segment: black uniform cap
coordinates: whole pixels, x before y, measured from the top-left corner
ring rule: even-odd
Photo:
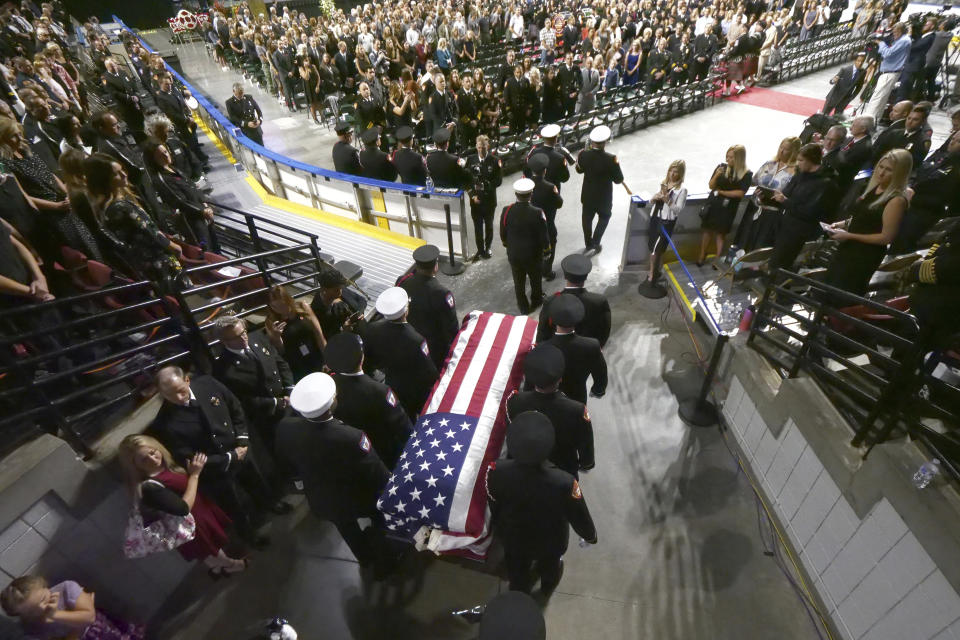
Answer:
[[[546,640],[546,628],[542,612],[536,602],[529,594],[519,591],[507,591],[496,596],[487,604],[479,625],[479,640]]]
[[[434,265],[438,259],[440,254],[439,248],[434,245],[428,244],[417,248],[413,253],[413,258],[417,265],[423,267],[430,267]]]
[[[530,157],[531,158],[526,162],[530,170],[535,173],[538,173],[546,169],[549,165],[549,159],[545,153],[536,153]]]
[[[574,295],[568,294],[562,294],[550,303],[550,315],[552,320],[556,326],[567,327],[573,327],[582,321],[585,315],[585,309],[580,299]]]
[[[401,126],[396,130],[395,135],[397,140],[401,141],[405,141],[410,140],[413,136],[413,129],[408,126]]]
[[[379,127],[373,127],[366,130],[362,133],[361,138],[364,143],[368,145],[375,144],[380,133]]]
[[[321,288],[331,288],[347,284],[347,281],[341,272],[333,268],[324,270],[320,275],[319,278]]]
[[[339,120],[335,126],[335,132],[339,135],[347,132],[352,130],[352,126],[348,121],[344,120]]]
[[[354,333],[345,331],[332,336],[327,342],[324,352],[324,359],[328,367],[334,372],[339,374],[356,372],[361,362],[363,354],[363,346],[362,339]]]
[[[562,378],[565,368],[565,359],[562,351],[554,345],[543,343],[528,352],[524,360],[523,370],[527,380],[536,387],[549,387]]]
[[[443,144],[449,141],[451,136],[450,131],[445,128],[441,128],[433,134],[433,139],[436,144]]]
[[[534,411],[526,411],[515,417],[508,426],[506,438],[508,454],[522,464],[535,465],[546,460],[554,447],[555,439],[554,429],[550,419],[541,413]]]
[[[561,268],[566,279],[573,282],[583,282],[592,269],[592,263],[588,257],[579,253],[566,256],[561,262]]]

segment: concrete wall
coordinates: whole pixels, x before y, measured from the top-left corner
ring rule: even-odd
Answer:
[[[873,640],[960,640],[960,537],[957,530],[959,497],[945,482],[919,491],[910,483],[913,470],[923,461],[923,454],[909,443],[894,443],[877,447],[866,461],[849,444],[852,432],[813,381],[806,379],[781,380],[759,355],[745,347],[735,347],[725,371],[729,389],[723,404],[723,416],[756,482],[789,539],[836,629],[843,638]]]

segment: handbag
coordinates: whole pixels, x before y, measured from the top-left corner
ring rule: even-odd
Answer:
[[[196,522],[193,515],[189,513],[185,516],[178,516],[171,514],[165,514],[149,525],[145,525],[138,503],[134,503],[129,514],[124,536],[123,547],[124,555],[128,558],[139,558],[155,553],[160,553],[172,550],[193,539],[196,532]]]

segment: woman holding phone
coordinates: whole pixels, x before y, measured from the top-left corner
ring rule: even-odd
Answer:
[[[726,152],[726,162],[717,166],[712,175],[709,182],[711,193],[701,224],[702,233],[700,253],[696,263],[699,268],[704,264],[711,241],[714,241],[716,255],[720,256],[726,240],[726,235],[731,230],[740,202],[751,185],[752,173],[746,166],[746,153],[744,145],[733,145]]]
[[[649,265],[648,282],[652,284],[659,280],[663,254],[669,245],[664,233],[672,234],[679,214],[685,206],[687,195],[687,190],[683,185],[685,174],[685,162],[681,160],[674,160],[669,166],[665,179],[660,185],[660,189],[649,201],[653,203],[648,232],[648,247],[651,253]]]

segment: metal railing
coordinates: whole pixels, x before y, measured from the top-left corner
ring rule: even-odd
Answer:
[[[957,405],[960,400],[960,389],[933,376],[934,367],[945,355],[921,343],[917,319],[905,311],[905,299],[895,299],[886,304],[858,296],[807,277],[779,269],[771,278],[754,316],[748,343],[774,365],[785,379],[809,374],[851,424],[853,431],[852,446],[867,446],[864,458],[874,446],[888,439],[899,429],[941,452],[942,460],[954,459],[952,471],[960,457],[945,451],[934,443],[942,436],[925,422],[924,418],[940,420],[948,429],[958,427]]]

